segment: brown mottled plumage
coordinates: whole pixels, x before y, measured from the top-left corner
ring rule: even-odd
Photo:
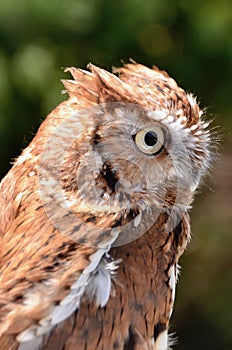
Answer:
[[[132,63],[115,70],[119,77],[90,64],[90,72],[74,68],[67,69],[75,80],[63,80],[69,99],[58,106],[43,122],[32,142],[23,152],[1,183],[0,214],[1,255],[0,262],[0,350],[6,350],[96,350],[164,350],[168,349],[167,332],[174,300],[178,260],[183,252],[190,237],[188,210],[192,202],[194,192],[208,167],[210,158],[210,142],[206,125],[201,118],[202,113],[193,97],[185,93],[167,73],[138,64]]]

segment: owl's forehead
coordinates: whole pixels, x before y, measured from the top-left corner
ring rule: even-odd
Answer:
[[[179,118],[186,117],[186,125],[190,126],[198,122],[201,112],[195,98],[190,94],[186,93],[184,89],[179,86],[174,79],[169,76],[165,71],[161,71],[157,67],[149,68],[140,64],[127,64],[126,66],[113,70],[121,75],[118,77],[130,87],[136,97],[139,105],[146,107],[152,111],[167,110],[167,115],[170,114]]]
[[[103,121],[106,127],[111,129],[114,128],[120,129],[120,125],[123,131],[128,130],[148,127],[158,123],[163,125],[169,125],[186,126],[188,121],[185,113],[183,113],[183,109],[171,106],[168,107],[159,103],[159,100],[155,104],[149,107],[145,105],[126,102],[109,102],[102,106],[102,109],[97,121],[96,119],[96,114],[93,119],[94,119],[97,125],[102,125]]]
[[[146,79],[148,78],[140,78],[140,81],[136,83],[134,87],[134,91],[135,95],[140,93],[141,89],[143,89],[144,98],[142,99],[138,97],[137,104],[140,106],[145,108],[148,113],[149,111],[151,116],[153,111],[156,113],[152,115],[157,115],[161,114],[167,117],[170,115],[178,119],[179,118],[186,117],[186,125],[190,126],[198,122],[199,118],[199,113],[200,111],[196,99],[189,95],[181,88],[176,84],[174,80],[170,78],[166,80],[157,79],[151,80]]]

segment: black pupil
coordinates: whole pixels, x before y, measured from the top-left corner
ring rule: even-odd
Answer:
[[[153,131],[150,131],[146,133],[144,137],[144,140],[147,146],[153,146],[157,143],[158,139],[158,138],[157,134]]]

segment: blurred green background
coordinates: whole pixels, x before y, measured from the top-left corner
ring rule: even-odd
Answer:
[[[107,69],[131,58],[147,65],[157,65],[171,74],[181,86],[199,96],[202,108],[206,106],[209,119],[214,118],[214,126],[219,125],[223,139],[221,143],[219,157],[205,183],[201,189],[191,213],[193,237],[191,244],[181,261],[182,273],[178,287],[176,305],[171,324],[171,332],[177,332],[179,340],[175,348],[180,350],[215,349],[232,350],[232,241],[231,237],[232,217],[232,33],[232,1],[228,0],[201,1],[197,0],[107,0],[10,0],[6,1],[0,0],[0,146],[1,178],[10,167],[10,163],[30,141],[44,117],[65,97],[59,93],[63,88],[59,80],[68,76],[62,71],[63,67],[72,65],[84,68],[90,61]]]

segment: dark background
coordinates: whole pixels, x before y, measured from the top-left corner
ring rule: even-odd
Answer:
[[[63,67],[72,65],[84,68],[90,61],[107,69],[121,64],[121,58],[125,63],[131,58],[147,65],[156,65],[166,70],[177,80],[180,85],[198,96],[202,107],[208,107],[206,113],[209,119],[215,119],[213,126],[220,125],[221,142],[218,159],[200,192],[191,213],[193,238],[187,251],[181,260],[182,272],[178,287],[175,309],[171,322],[171,332],[177,332],[179,340],[175,348],[181,350],[232,349],[232,241],[231,237],[232,215],[232,149],[232,2],[228,0],[201,1],[197,0],[107,0],[10,0],[6,1],[0,0],[0,146],[1,178],[10,167],[10,163],[30,141],[44,117],[65,97],[59,93],[63,88],[59,80],[69,76],[62,71]]]

